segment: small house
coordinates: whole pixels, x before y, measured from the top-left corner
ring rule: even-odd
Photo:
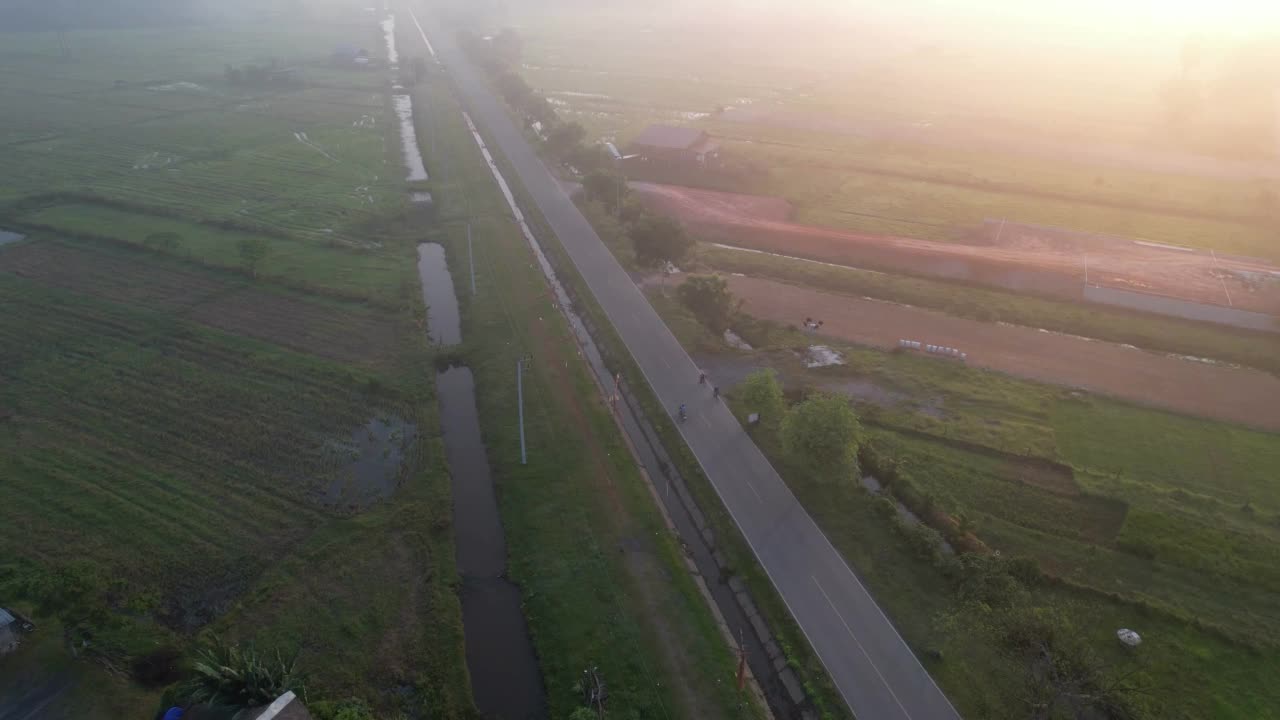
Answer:
[[[13,614],[0,607],[0,656],[8,653],[14,650],[18,646],[19,634],[19,625],[18,621]]]
[[[641,161],[672,166],[680,165],[693,166],[701,166],[716,158],[718,153],[719,143],[704,131],[698,129],[655,124],[647,127],[628,145],[628,152],[638,157]]]

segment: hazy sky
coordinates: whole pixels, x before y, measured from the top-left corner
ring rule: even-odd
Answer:
[[[910,15],[938,20],[951,19],[975,23],[990,22],[1040,25],[1046,28],[1108,34],[1137,35],[1202,32],[1217,34],[1254,34],[1260,31],[1280,30],[1280,0],[896,0],[892,2],[881,0],[708,0],[714,4],[732,3],[790,14],[820,9],[824,12],[846,14]]]

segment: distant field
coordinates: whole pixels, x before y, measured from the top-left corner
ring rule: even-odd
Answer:
[[[1146,59],[1114,77],[1086,55],[1056,58],[1036,72],[1027,65],[1044,59],[979,57],[956,49],[912,47],[896,38],[866,37],[839,50],[797,43],[785,33],[751,28],[729,37],[710,33],[695,20],[676,26],[637,10],[605,9],[562,17],[553,12],[513,18],[525,41],[522,75],[553,102],[563,117],[583,123],[590,137],[626,142],[649,123],[695,125],[725,139],[724,152],[728,159],[753,163],[754,170],[735,179],[740,191],[781,195],[797,206],[796,221],[850,230],[943,240],[954,238],[989,217],[1144,238],[1252,256],[1280,258],[1271,229],[1280,215],[1280,182],[1273,167],[1267,180],[1239,179],[1226,172],[1202,176],[1172,172],[1182,156],[1166,148],[1149,147],[1160,108],[1156,88],[1160,71]],[[1101,143],[1173,160],[1126,166],[1120,161],[1092,161],[1072,146],[1094,150]],[[784,127],[764,122],[730,122],[719,114],[723,108],[812,119],[813,127]],[[1061,148],[1057,155],[1028,154],[963,140],[966,133]],[[901,130],[902,137],[841,133],[832,128],[860,124]],[[955,143],[923,142],[928,133],[959,134]],[[785,49],[760,62],[759,44]],[[723,182],[688,176],[685,182],[723,187]],[[1080,86],[1076,72],[1090,73],[1091,82]]]

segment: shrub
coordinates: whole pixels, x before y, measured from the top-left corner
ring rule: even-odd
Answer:
[[[278,653],[269,658],[262,657],[253,649],[243,649],[239,646],[217,642],[198,651],[192,666],[193,675],[186,684],[186,695],[192,702],[243,709],[268,704],[285,692],[295,687],[294,660],[287,661]]]

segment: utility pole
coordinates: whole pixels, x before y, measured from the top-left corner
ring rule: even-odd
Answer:
[[[523,418],[523,406],[522,375],[524,358],[517,359],[517,380],[518,402],[519,433],[520,439],[521,463],[523,465],[527,464],[525,434]]]
[[[470,270],[471,286],[471,292],[474,297],[477,291],[476,286],[473,247],[472,243],[471,224],[469,221],[467,224],[467,238]]]

